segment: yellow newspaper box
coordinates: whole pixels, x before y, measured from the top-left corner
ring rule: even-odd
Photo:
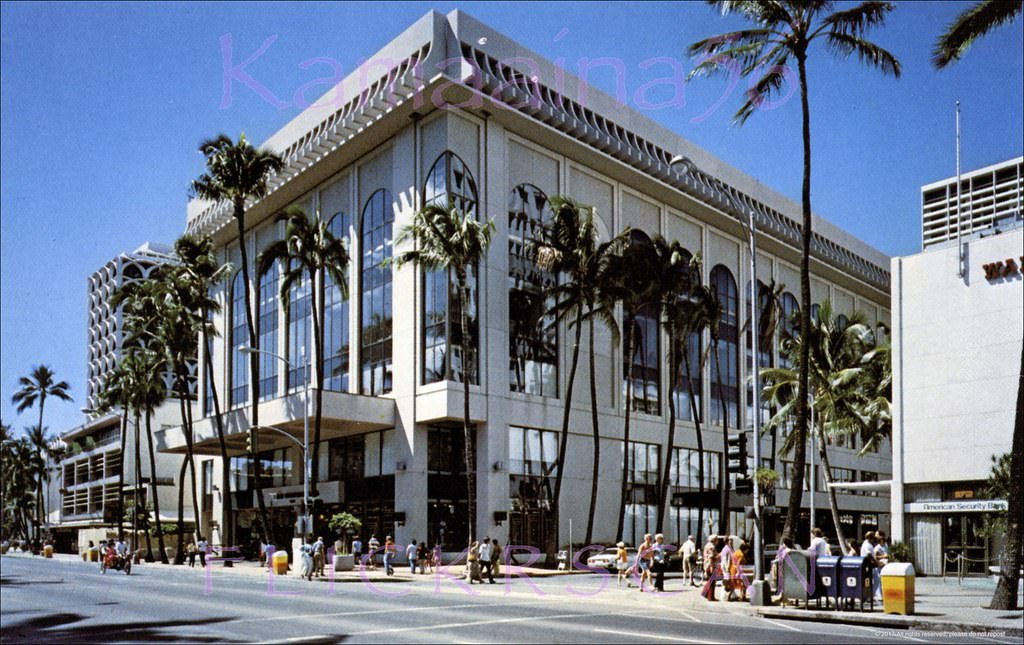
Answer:
[[[912,563],[891,563],[884,566],[880,572],[884,613],[910,615],[914,614],[915,582],[915,573]]]
[[[283,551],[278,551],[273,554],[273,569],[275,574],[280,575],[286,575],[288,568],[288,554]]]
[[[53,558],[53,545],[45,545],[43,548],[43,554],[45,558]]]

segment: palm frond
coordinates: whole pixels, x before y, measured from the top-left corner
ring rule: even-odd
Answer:
[[[946,29],[938,39],[933,49],[932,62],[936,68],[941,69],[960,59],[977,40],[996,28],[1016,19],[1024,6],[1023,0],[982,0],[959,15]]]
[[[901,65],[894,55],[885,49],[858,36],[836,31],[831,31],[826,34],[826,42],[829,49],[842,56],[848,56],[856,53],[861,62],[878,69],[885,74],[891,75],[897,78],[901,75]]]

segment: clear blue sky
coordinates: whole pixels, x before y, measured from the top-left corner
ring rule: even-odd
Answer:
[[[443,2],[399,4],[199,4],[3,3],[0,9],[0,85],[2,89],[0,189],[0,416],[18,429],[35,422],[34,412],[17,416],[9,402],[19,377],[44,362],[71,384],[74,403],[48,402],[45,424],[58,432],[82,422],[86,373],[87,277],[113,256],[149,240],[170,243],[184,231],[187,186],[203,167],[196,143],[221,131],[262,141],[299,112],[292,97],[300,86],[328,73],[325,65],[301,68],[300,63],[321,56],[339,61],[347,72],[433,7],[444,13],[459,7],[551,60],[563,58],[571,71],[581,58],[616,57],[624,62],[629,95],[646,82],[665,75],[665,65],[642,70],[639,63],[653,57],[674,57],[690,70],[684,51],[687,44],[738,25],[701,3],[489,4]],[[889,254],[910,254],[920,249],[919,186],[954,174],[954,100],[963,102],[963,168],[972,169],[1022,154],[1023,20],[1003,28],[977,44],[962,63],[939,73],[930,68],[929,52],[936,35],[967,4],[956,2],[900,2],[886,26],[869,37],[897,54],[905,75],[898,81],[865,70],[856,60],[836,61],[819,48],[809,68],[814,166],[812,197],[815,211]],[[651,117],[797,201],[801,183],[800,110],[796,97],[776,109],[756,114],[744,127],[731,126],[731,116],[741,102],[737,91],[706,119],[698,119],[724,94],[724,81],[695,80],[686,87],[686,106],[650,111]],[[270,36],[277,39],[247,70],[289,106],[278,108],[236,83],[230,107],[222,108],[221,37],[230,33],[237,61],[256,51]],[[591,81],[609,92],[615,89],[608,69],[594,71]]]

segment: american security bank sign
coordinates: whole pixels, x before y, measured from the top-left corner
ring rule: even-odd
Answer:
[[[917,502],[904,504],[904,513],[950,513],[973,512],[996,512],[1008,510],[1008,503],[1004,500],[972,500],[970,501]]]

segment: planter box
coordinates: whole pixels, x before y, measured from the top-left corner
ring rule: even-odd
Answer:
[[[352,571],[354,568],[354,555],[335,555],[333,558],[333,567],[334,571]]]

